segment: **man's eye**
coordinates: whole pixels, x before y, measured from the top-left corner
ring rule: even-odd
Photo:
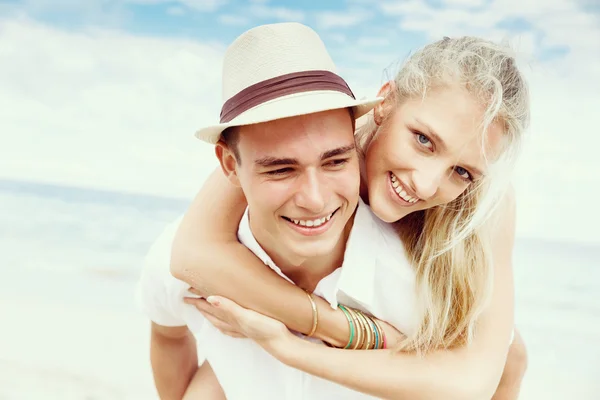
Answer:
[[[280,169],[269,171],[266,172],[267,175],[281,175],[292,172],[294,170],[291,168],[282,168]]]
[[[340,159],[332,160],[326,163],[327,166],[333,167],[337,167],[345,165],[348,161],[347,157],[346,159]]]

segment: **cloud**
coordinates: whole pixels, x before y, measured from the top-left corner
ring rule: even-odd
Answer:
[[[248,8],[248,12],[251,16],[259,19],[263,19],[280,21],[284,21],[286,22],[291,21],[300,22],[305,19],[305,12],[299,10],[282,7],[275,7],[267,6],[263,4],[253,4]]]
[[[442,0],[442,4],[445,6],[464,6],[472,8],[477,8],[481,7],[485,5],[485,1],[483,0]]]
[[[229,2],[226,0],[125,0],[125,2],[133,4],[149,5],[154,4],[179,4],[187,7],[193,10],[200,11],[213,11],[227,4]]]
[[[328,39],[336,43],[342,44],[347,43],[348,39],[347,36],[341,33],[331,33],[327,35],[327,37]]]
[[[534,70],[528,76],[532,94],[532,124],[527,136],[525,147],[517,167],[514,180],[519,195],[518,208],[520,233],[530,236],[550,236],[567,239],[600,243],[600,233],[597,228],[600,223],[600,213],[595,205],[600,184],[600,164],[597,153],[600,143],[595,127],[600,125],[598,110],[600,106],[600,85],[597,80],[586,84],[586,80],[565,79],[554,71]]]
[[[222,14],[218,16],[218,21],[223,24],[225,25],[236,26],[242,26],[250,24],[250,20],[248,17],[240,15],[228,14]]]
[[[367,10],[361,9],[350,9],[345,11],[322,11],[315,15],[315,18],[317,26],[322,29],[326,29],[345,28],[354,27],[370,19],[374,15]]]
[[[284,22],[294,21],[297,22],[303,22],[307,15],[302,11],[284,7],[274,7],[266,5],[267,2],[255,1],[243,7],[219,15],[217,19],[219,23],[229,26],[254,26],[265,23]]]
[[[362,36],[364,37],[360,37],[357,41],[357,45],[363,47],[380,47],[389,46],[390,44],[390,40],[388,37],[368,36]]]
[[[185,15],[185,9],[181,7],[176,6],[172,6],[167,9],[167,13],[170,15],[179,16]]]
[[[160,194],[189,195],[194,192],[206,167],[215,165],[211,147],[193,138],[193,132],[199,127],[216,121],[220,105],[220,80],[222,49],[182,40],[144,38],[116,32],[98,31],[71,33],[42,25],[26,19],[0,22],[0,107],[4,110],[0,128],[4,145],[0,147],[0,173],[5,177],[37,180]]]
[[[445,2],[451,6],[446,8],[433,7],[424,2],[413,0],[402,2],[385,2],[380,4],[381,10],[388,15],[396,15],[400,26],[403,30],[421,32],[425,34],[431,39],[438,39],[442,37],[466,34],[482,36],[499,41],[508,37],[524,43],[523,52],[531,52],[531,56],[541,59],[559,49],[566,49],[570,58],[565,58],[563,63],[558,60],[551,60],[554,66],[562,69],[566,73],[572,73],[575,69],[572,65],[577,65],[577,75],[583,72],[596,76],[600,68],[600,20],[597,14],[593,14],[581,8],[579,3],[568,0],[548,0],[543,7],[538,3],[519,0],[493,0],[485,7],[474,9],[465,6],[466,2],[454,0]],[[525,32],[514,33],[509,27],[502,25],[516,20],[526,22],[529,27]],[[583,59],[587,65],[578,65]]]
[[[13,4],[9,7],[13,10],[27,11],[28,15],[40,15],[46,13],[56,14],[58,12],[64,12],[64,15],[76,15],[85,16],[85,20],[89,22],[101,21],[105,20],[109,17],[117,18],[123,16],[126,12],[127,5],[162,5],[169,6],[168,10],[172,10],[185,9],[200,12],[212,12],[228,4],[228,0],[123,0],[119,1],[105,0],[88,0],[84,1],[72,0],[22,0]]]

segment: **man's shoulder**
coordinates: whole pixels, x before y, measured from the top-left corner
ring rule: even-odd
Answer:
[[[361,217],[356,220],[353,229],[355,227],[366,234],[371,235],[379,239],[390,239],[390,243],[395,246],[402,245],[394,224],[387,223],[380,219],[371,209],[368,205],[361,201],[358,206],[360,215]]]
[[[163,230],[151,245],[146,255],[144,264],[145,268],[157,268],[169,270],[171,254],[171,250],[174,239],[180,224],[184,216],[179,216],[179,217],[167,224]]]
[[[136,290],[136,301],[139,307],[151,320],[160,325],[167,326],[182,326],[187,324],[182,316],[182,300],[188,287],[184,282],[177,279],[171,275],[170,270],[171,249],[173,241],[181,221],[181,216],[167,225],[152,244],[146,256]]]
[[[368,244],[375,257],[381,261],[393,260],[394,265],[399,265],[401,260],[406,258],[406,250],[394,224],[387,223],[377,217],[370,207],[362,202],[359,205],[360,218],[356,220],[353,229],[366,240],[362,244]]]

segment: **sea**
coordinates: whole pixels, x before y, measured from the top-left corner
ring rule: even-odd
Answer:
[[[190,199],[170,198],[19,181],[0,180],[0,292],[5,300],[25,295],[41,303],[50,300],[67,305],[75,304],[95,310],[135,310],[134,289],[146,253],[153,241],[167,224],[185,212]],[[526,238],[517,238],[514,260],[516,295],[516,323],[528,347],[529,363],[521,398],[528,399],[600,399],[600,245]],[[0,303],[0,309],[11,305]]]

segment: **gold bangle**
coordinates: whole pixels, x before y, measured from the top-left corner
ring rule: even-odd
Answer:
[[[379,345],[378,349],[384,349],[385,347],[385,333],[382,328],[381,326],[376,319],[373,319],[373,321],[378,330],[379,334]]]
[[[372,324],[373,333],[375,336],[374,341],[374,345],[373,349],[381,349],[381,333],[379,328],[377,324],[374,317],[370,317],[370,320]]]
[[[362,320],[365,333],[366,339],[362,348],[363,350],[367,350],[371,349],[373,336],[371,332],[371,328],[366,316],[361,312],[359,310],[359,315]]]
[[[367,316],[368,320],[370,323],[370,328],[372,332],[372,345],[371,349],[379,349],[379,342],[378,340],[379,336],[379,332],[375,323],[374,318],[375,317]]]
[[[318,325],[318,310],[316,304],[313,299],[311,294],[308,292],[306,292],[307,295],[311,304],[313,318],[313,322],[311,331],[309,332],[307,336],[310,337],[316,332]]]
[[[351,315],[355,323],[356,329],[356,337],[355,335],[356,340],[354,345],[351,350],[356,350],[361,347],[363,340],[363,333],[362,324],[358,317],[356,312],[357,311],[352,308],[348,307],[346,307],[349,312]]]

